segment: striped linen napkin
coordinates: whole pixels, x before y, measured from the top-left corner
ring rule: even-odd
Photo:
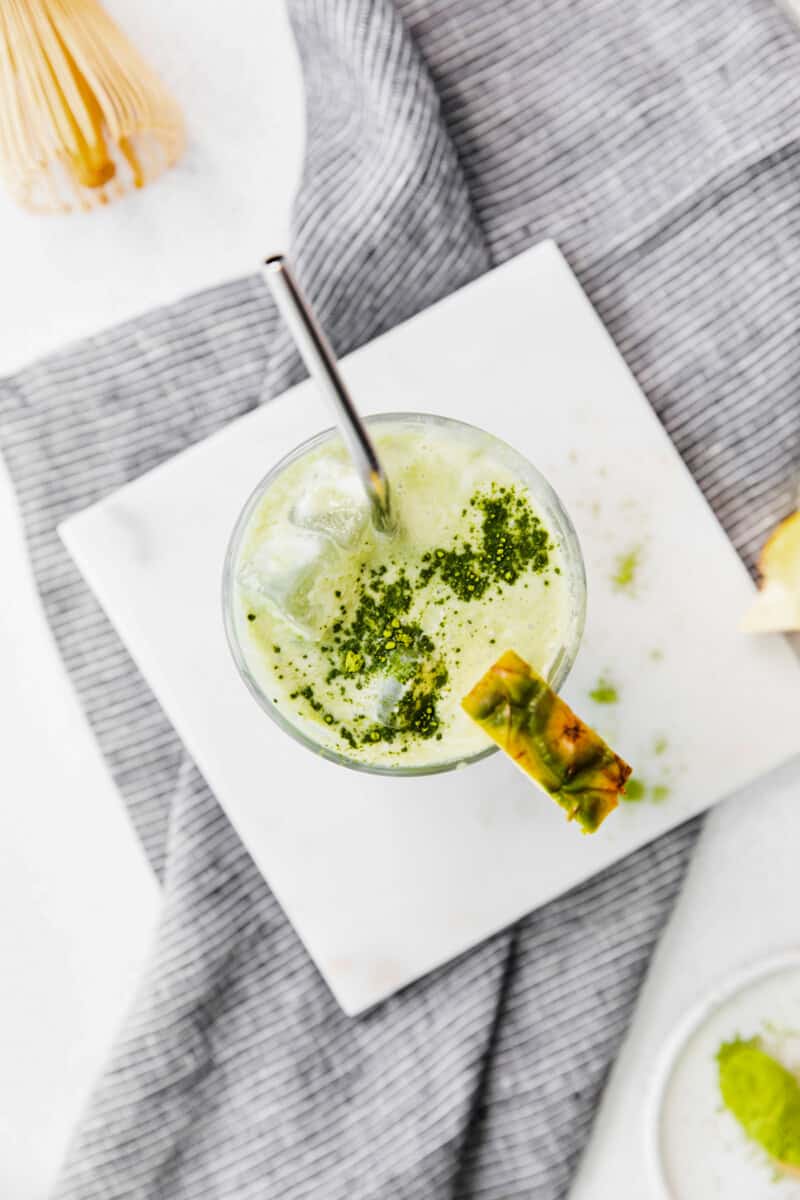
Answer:
[[[235,281],[92,338],[0,383],[0,441],[17,490],[38,585],[63,658],[163,887],[163,909],[149,967],[64,1166],[57,1194],[64,1200],[213,1197],[349,1200],[441,1197],[546,1200],[564,1195],[651,951],[682,877],[697,825],[682,828],[354,1021],[341,1014],[236,835],[56,537],[56,524],[299,379],[300,367],[257,277]],[[291,246],[298,273],[342,354],[544,237],[556,238],[727,531],[749,563],[763,535],[791,504],[791,475],[799,455],[800,145],[800,39],[769,0],[336,0],[288,0],[305,73],[309,134]]]

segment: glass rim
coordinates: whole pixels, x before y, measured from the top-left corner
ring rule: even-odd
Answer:
[[[322,758],[358,772],[383,776],[410,777],[438,774],[465,768],[498,752],[499,746],[491,744],[472,754],[430,764],[411,766],[365,762],[333,749],[315,740],[291,721],[265,693],[251,672],[237,634],[234,618],[234,569],[244,534],[254,510],[269,488],[293,463],[339,435],[338,426],[331,426],[309,437],[281,457],[265,474],[250,492],[238,516],[229,539],[222,570],[222,614],[227,643],[240,677],[260,707],[283,732]],[[477,434],[493,443],[518,463],[533,483],[534,500],[543,495],[556,518],[567,576],[571,583],[572,608],[569,625],[569,637],[561,647],[547,675],[547,681],[556,691],[561,687],[572,669],[582,638],[585,622],[587,590],[584,560],[577,533],[566,509],[556,491],[536,466],[506,441],[476,425],[457,419],[434,414],[408,411],[374,414],[362,418],[368,426],[396,423],[413,424],[432,424]]]

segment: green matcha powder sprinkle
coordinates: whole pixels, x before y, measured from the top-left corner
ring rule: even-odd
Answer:
[[[513,585],[526,573],[544,574],[549,568],[552,546],[548,532],[533,511],[526,496],[513,487],[492,486],[488,491],[477,491],[468,504],[476,519],[471,538],[455,537],[452,544],[423,553],[416,576],[403,569],[390,570],[385,564],[369,568],[363,562],[352,619],[345,613],[323,633],[322,649],[328,660],[327,684],[346,678],[359,690],[375,675],[389,676],[404,687],[392,714],[392,724],[364,724],[365,718],[359,717],[349,726],[339,724],[338,733],[353,750],[361,745],[441,737],[438,704],[448,678],[446,665],[432,638],[409,616],[416,594],[439,581],[461,601],[478,600],[505,585]],[[304,707],[329,726],[338,723],[317,697],[311,684],[302,684],[290,697],[306,701]]]

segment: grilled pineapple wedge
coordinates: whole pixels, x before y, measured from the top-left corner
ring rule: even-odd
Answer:
[[[510,649],[500,657],[462,701],[463,709],[526,773],[564,809],[569,820],[575,820],[584,832],[594,832],[617,804],[632,769],[594,731],[590,729],[528,664]]]

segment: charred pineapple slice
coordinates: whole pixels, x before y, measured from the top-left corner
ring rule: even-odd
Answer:
[[[632,768],[612,751],[600,737],[586,725],[531,667],[513,651],[506,651],[462,700],[462,707],[506,753],[566,811],[569,820],[576,820],[584,832],[594,832],[617,803]]]

